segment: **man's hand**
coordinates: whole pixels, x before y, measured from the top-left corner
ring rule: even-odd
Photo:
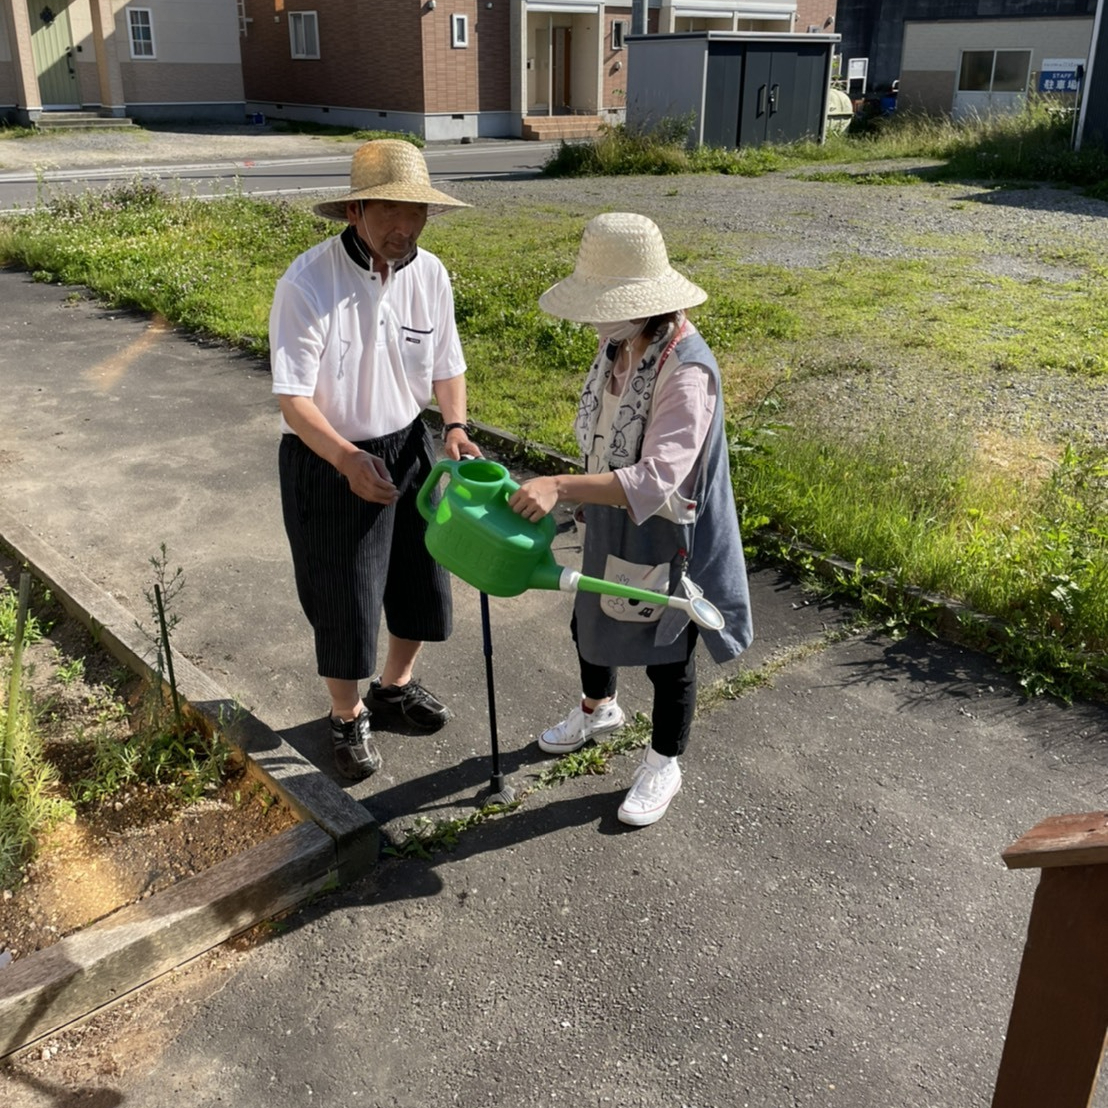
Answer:
[[[444,441],[444,452],[452,460],[457,461],[464,457],[479,457],[483,455],[479,446],[470,440],[464,428],[455,428],[447,432]]]
[[[555,477],[538,477],[527,481],[509,498],[508,503],[513,510],[528,520],[538,521],[551,512],[558,501],[557,482]]]
[[[347,480],[352,491],[361,498],[372,503],[387,505],[394,503],[398,497],[398,492],[382,459],[363,451],[345,454],[339,470]]]

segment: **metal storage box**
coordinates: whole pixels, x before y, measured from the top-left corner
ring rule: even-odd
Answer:
[[[833,55],[840,35],[702,31],[670,34],[627,36],[627,122],[629,129],[649,131],[665,120],[693,119],[688,143],[733,148],[824,138]]]

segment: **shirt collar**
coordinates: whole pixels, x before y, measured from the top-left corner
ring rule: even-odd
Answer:
[[[370,268],[362,253],[364,247],[360,250],[354,225],[348,225],[342,232],[340,237],[347,255],[359,268],[366,270]],[[414,247],[410,255],[393,265],[392,272],[397,272],[411,263],[415,258],[418,252],[418,247]]]

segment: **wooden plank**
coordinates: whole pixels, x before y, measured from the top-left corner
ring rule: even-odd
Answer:
[[[1044,869],[1035,895],[1026,942],[991,1108],[1088,1108],[1095,1092],[1108,1024],[1108,870],[1102,865]]]
[[[178,687],[186,701],[247,756],[249,770],[303,818],[313,820],[336,840],[339,882],[348,883],[372,869],[379,857],[379,829],[372,815],[273,730],[251,714],[183,656],[175,655],[174,666]],[[52,589],[67,611],[87,627],[101,646],[135,673],[156,681],[155,648],[139,634],[134,616],[0,506],[0,539]]]
[[[1056,815],[1043,820],[1006,849],[1001,855],[1006,865],[1011,869],[1095,865],[1108,863],[1108,813],[1100,812]]]
[[[303,823],[103,920],[0,971],[0,1058],[87,1015],[246,929],[300,903],[336,883],[335,850],[333,839],[313,823]]]

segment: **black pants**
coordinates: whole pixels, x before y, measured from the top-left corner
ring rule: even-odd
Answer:
[[[407,428],[382,438],[354,444],[383,459],[401,495],[393,506],[370,503],[355,495],[342,475],[294,435],[283,434],[278,456],[284,520],[294,564],[296,585],[301,606],[314,630],[318,673],[325,678],[362,681],[375,671],[380,620],[383,610],[388,631],[399,638],[433,642],[446,640],[452,629],[452,614],[449,575],[427,552],[424,541],[426,525],[417,508],[417,495],[434,462],[434,450],[428,430],[419,418]]]
[[[698,634],[696,625],[690,623],[685,633],[687,637],[687,653],[684,661],[646,666],[646,673],[654,688],[651,747],[658,753],[670,757],[683,754],[687,746],[696,705],[696,677],[695,650]],[[586,698],[603,699],[616,696],[618,668],[589,663],[578,652],[582,689]],[[573,639],[577,642],[576,617],[570,622]]]

